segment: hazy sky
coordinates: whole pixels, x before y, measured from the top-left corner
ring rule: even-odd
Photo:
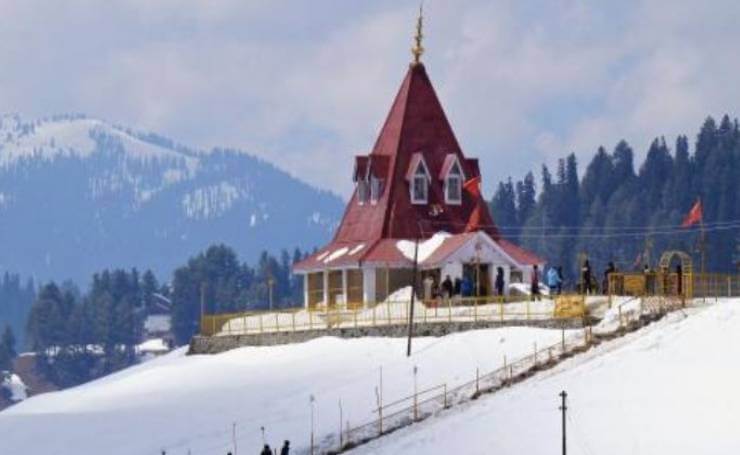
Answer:
[[[67,112],[78,112],[172,137],[179,142],[204,148],[215,146],[237,147],[261,156],[313,184],[347,195],[351,188],[352,156],[369,151],[407,68],[418,1],[225,0],[0,0],[0,112],[17,112],[27,118]],[[487,195],[498,180],[510,175],[516,178],[571,151],[586,159],[601,143],[611,150],[620,137],[629,140],[641,159],[652,137],[664,134],[671,144],[678,132],[694,135],[706,115],[738,114],[740,103],[740,2],[735,0],[702,2],[669,0],[581,1],[544,1],[426,0],[425,63],[466,155],[480,157]]]

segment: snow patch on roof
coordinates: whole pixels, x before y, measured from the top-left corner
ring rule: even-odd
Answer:
[[[334,251],[326,257],[323,261],[326,264],[339,258],[347,254],[350,248],[346,247],[342,247]]]
[[[363,243],[360,244],[355,246],[350,250],[348,254],[351,256],[352,256],[358,253],[364,249],[365,248],[365,244]]]
[[[437,232],[430,238],[419,243],[417,261],[422,262],[428,258],[435,250],[441,246],[445,239],[451,237],[451,234],[444,232]],[[397,249],[408,259],[413,261],[414,258],[415,242],[407,240],[399,240],[396,244]]]

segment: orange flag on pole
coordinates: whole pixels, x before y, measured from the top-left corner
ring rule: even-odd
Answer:
[[[475,198],[480,197],[481,192],[480,188],[481,180],[481,176],[476,176],[466,181],[463,185],[464,190],[468,192]]]
[[[482,211],[486,209],[481,207],[481,189],[480,191],[481,176],[476,176],[466,181],[463,186],[464,190],[468,192],[475,200],[475,206],[470,216],[464,231],[467,232],[473,232],[481,229],[482,226],[485,222]]]
[[[690,227],[694,225],[703,221],[703,209],[702,204],[700,199],[698,199],[686,216],[683,221],[681,227],[685,228]]]

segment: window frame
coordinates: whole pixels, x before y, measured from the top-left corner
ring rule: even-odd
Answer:
[[[410,185],[410,199],[412,204],[417,205],[423,205],[428,204],[429,198],[430,175],[426,164],[422,157],[419,161],[412,175]],[[417,187],[416,185],[417,181],[424,181],[420,187],[423,188],[423,197],[417,197],[416,191]]]
[[[455,156],[455,160],[448,171],[444,179],[444,189],[443,187],[445,203],[449,205],[462,205],[462,188],[465,180],[465,176],[459,161]],[[451,180],[457,180],[456,186],[458,193],[456,198],[450,198],[450,190],[452,186]]]

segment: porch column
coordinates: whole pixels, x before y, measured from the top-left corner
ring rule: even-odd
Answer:
[[[376,287],[376,270],[373,268],[362,268],[363,280],[363,305],[366,306],[369,304],[374,303],[376,299],[375,289]]]
[[[309,272],[301,275],[303,278],[303,291],[304,307],[305,309],[309,309],[309,286],[310,276]]]
[[[323,272],[323,298],[324,304],[327,308],[329,305],[329,272],[326,268]]]
[[[348,284],[347,269],[342,269],[341,271],[342,283],[342,303],[343,307],[347,308],[348,298]]]
[[[504,270],[504,284],[505,282],[504,291],[504,295],[507,296],[509,295],[509,286],[511,283],[511,266],[507,264],[503,266]]]

